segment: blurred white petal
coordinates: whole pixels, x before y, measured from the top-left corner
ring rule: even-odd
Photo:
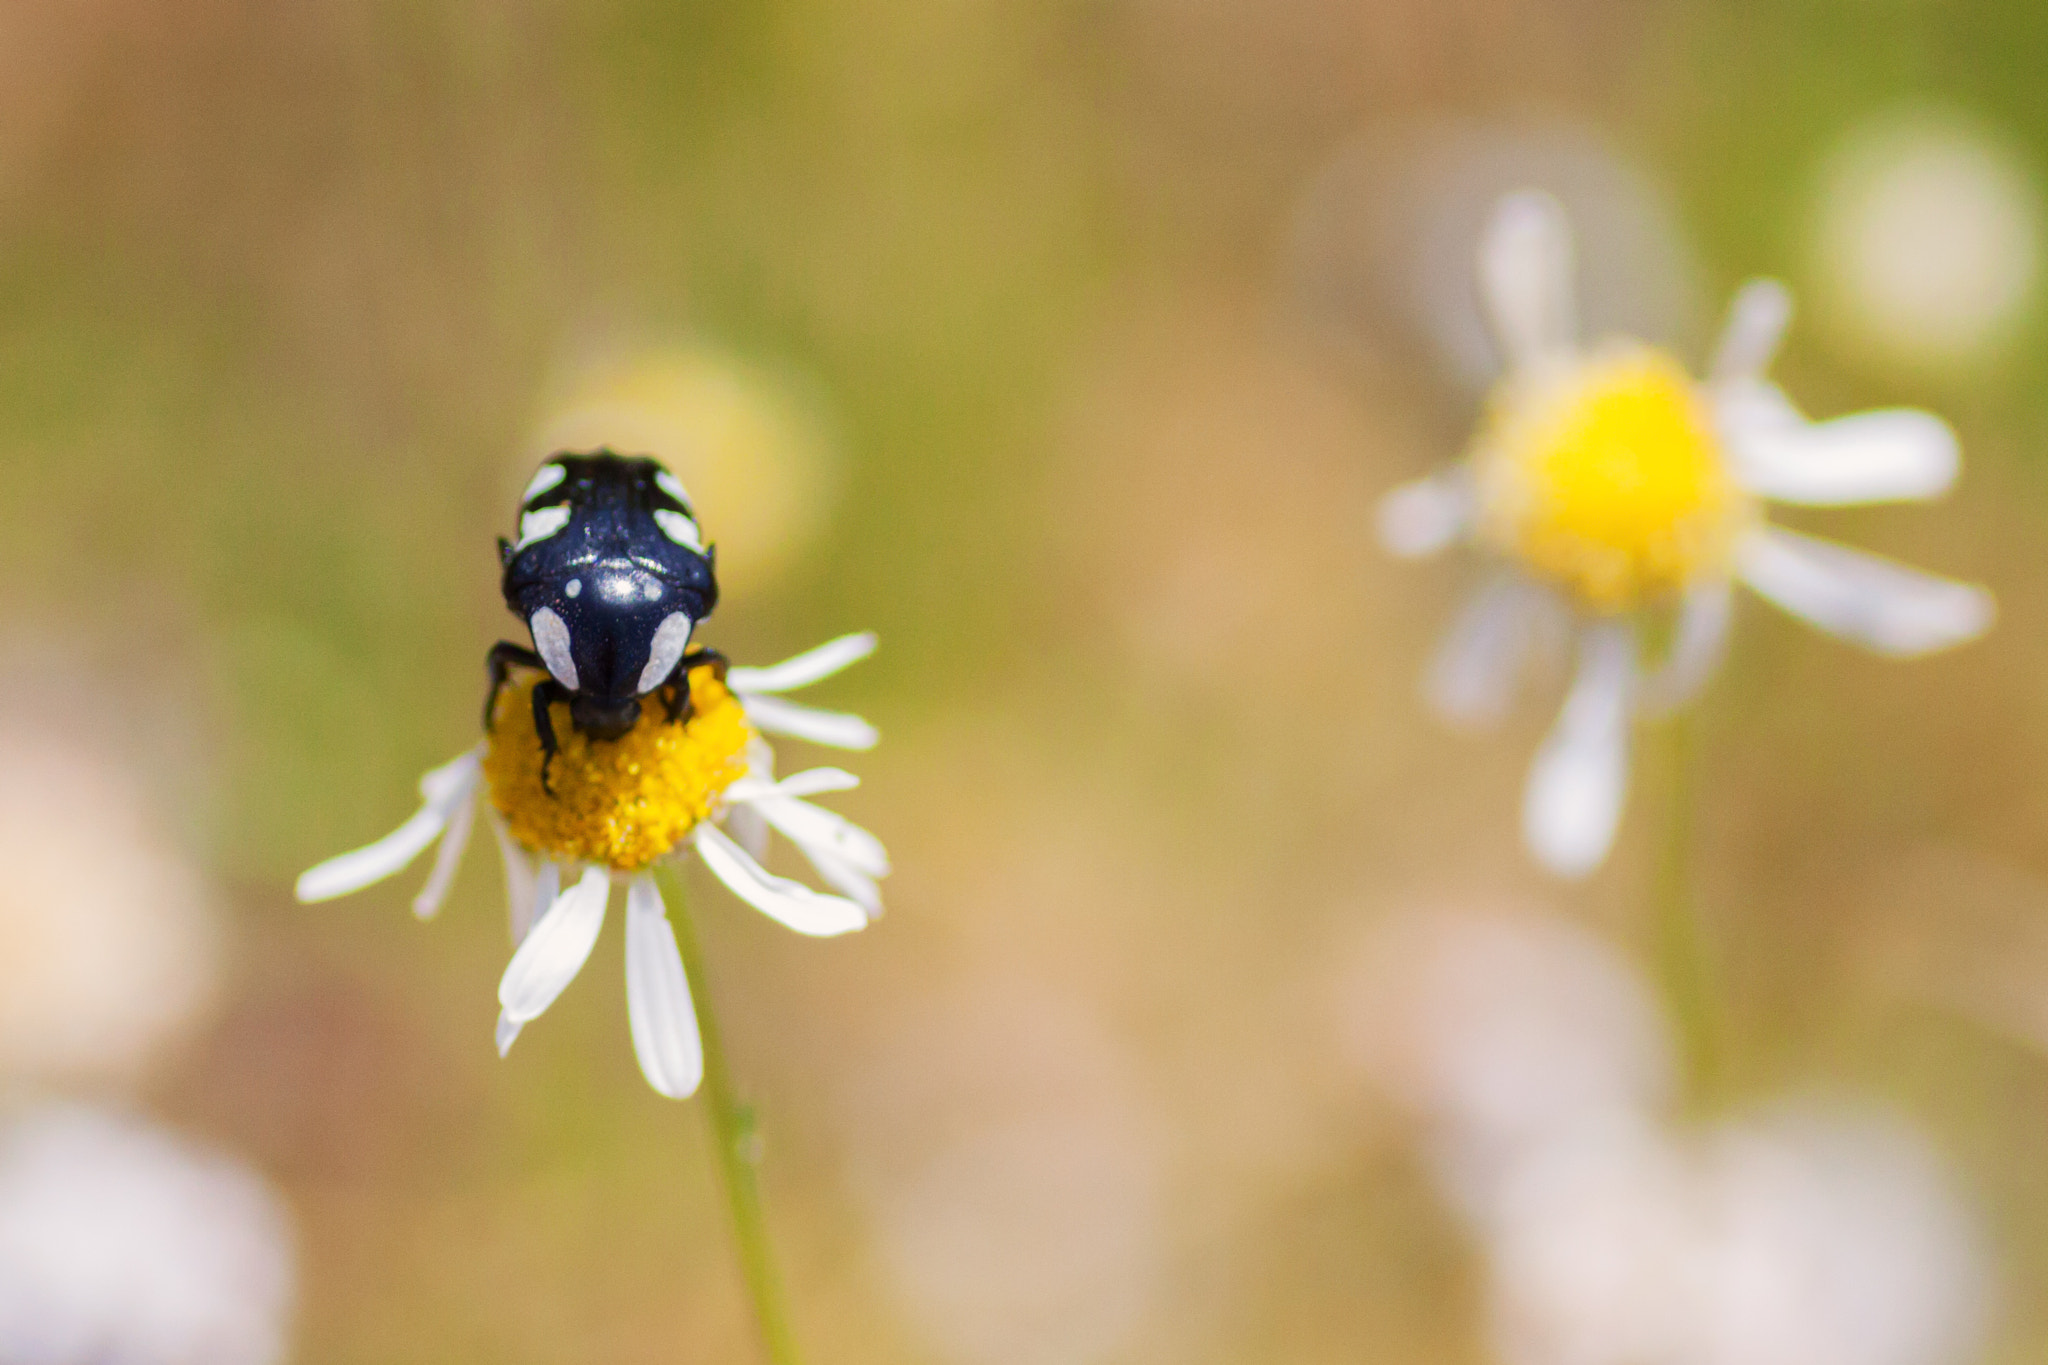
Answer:
[[[1511,701],[1541,624],[1542,590],[1510,575],[1487,582],[1461,610],[1424,677],[1425,698],[1444,716],[1456,722],[1477,725],[1498,721]]]
[[[767,859],[770,831],[767,821],[753,805],[736,800],[729,808],[724,820],[724,826],[737,843],[758,862]]]
[[[807,843],[799,843],[798,849],[818,872],[824,883],[860,906],[872,921],[883,913],[883,904],[878,884],[875,879],[822,847]]]
[[[861,780],[853,774],[837,768],[821,767],[802,771],[778,782],[771,778],[764,779],[751,776],[741,779],[728,788],[725,794],[728,801],[736,805],[769,796],[802,797],[856,789]]]
[[[1680,607],[1676,627],[1667,655],[1647,677],[1641,688],[1645,708],[1662,714],[1690,702],[1710,678],[1724,656],[1733,612],[1733,585],[1725,579],[1705,582],[1688,591]]]
[[[348,894],[391,876],[405,867],[444,831],[455,808],[470,797],[481,774],[479,753],[471,751],[423,776],[420,785],[426,804],[394,832],[368,846],[325,861],[301,875],[295,886],[296,899],[308,904]]]
[[[1792,297],[1786,287],[1776,280],[1760,279],[1748,282],[1736,293],[1710,369],[1711,379],[1718,384],[1760,380],[1771,364],[1792,317]]]
[[[884,876],[890,871],[889,859],[882,843],[869,832],[838,814],[801,800],[777,797],[758,801],[756,807],[774,828],[801,846],[816,846],[871,876]]]
[[[588,868],[577,884],[556,898],[542,914],[512,958],[500,982],[499,996],[506,1018],[521,1025],[543,1013],[581,969],[593,949],[601,929],[610,887],[610,875],[603,867]]]
[[[1535,191],[1521,191],[1502,198],[1480,244],[1478,268],[1482,298],[1497,338],[1511,367],[1529,365],[1572,346],[1576,339],[1573,251],[1570,229],[1561,206],[1551,195]]]
[[[650,1085],[660,1094],[677,1100],[695,1092],[704,1074],[702,1051],[686,971],[658,889],[652,877],[642,874],[629,884],[626,908],[626,970],[629,1017],[636,1057]]]
[[[787,701],[776,697],[749,694],[742,701],[748,720],[763,732],[788,736],[831,747],[859,751],[873,748],[879,741],[878,731],[867,721],[856,715],[822,710]]]
[[[1528,779],[1523,809],[1524,836],[1541,863],[1560,876],[1577,878],[1593,872],[1605,858],[1613,843],[1626,791],[1630,724],[1637,679],[1632,630],[1618,622],[1588,626],[1582,638],[1579,671],[1556,723],[1536,757]]]
[[[767,872],[715,826],[700,825],[692,837],[707,867],[736,895],[774,920],[803,935],[822,937],[834,936],[864,928],[869,918],[859,905],[842,897],[823,894],[794,881]]]
[[[1381,498],[1377,510],[1378,533],[1384,547],[1401,558],[1420,558],[1435,554],[1466,536],[1474,511],[1474,496],[1468,472],[1461,466],[1442,471],[1399,485]]]
[[[1969,641],[1989,628],[1996,612],[1993,597],[1982,588],[1918,571],[1881,557],[1772,526],[1746,538],[1738,551],[1738,570],[1744,582],[1765,599],[1831,633],[1887,655],[1906,657],[1941,650]]]
[[[1802,505],[1835,506],[1931,499],[1947,492],[1959,470],[1959,449],[1953,429],[1933,414],[1910,409],[1872,411],[1818,423],[1785,420],[1789,405],[1773,409],[1749,395],[1717,403],[1723,433],[1740,482],[1750,491],[1768,499]]]
[[[416,916],[422,919],[430,919],[438,913],[451,886],[472,832],[477,804],[474,799],[464,799],[454,805],[442,835],[435,862],[428,881],[414,900],[413,909]]]
[[[732,691],[742,694],[776,693],[801,688],[831,676],[872,654],[877,646],[877,636],[871,631],[840,637],[776,665],[758,668],[736,667],[729,669],[726,681]]]
[[[515,947],[523,940],[533,921],[537,907],[542,902],[539,877],[530,855],[516,844],[502,819],[493,808],[487,814],[500,851],[506,892],[510,933]],[[555,882],[550,882],[546,900],[551,901],[557,889]]]

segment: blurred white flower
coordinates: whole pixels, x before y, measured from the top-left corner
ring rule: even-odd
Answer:
[[[1486,1173],[1501,1153],[1522,1151],[1592,1119],[1658,1108],[1673,1089],[1670,1044],[1656,1006],[1641,982],[1597,936],[1536,913],[1474,912],[1405,915],[1378,927],[1345,996],[1343,1025],[1350,1055],[1407,1107],[1428,1119],[1455,1161],[1458,1183],[1488,1184]]]
[[[1486,1201],[1466,1200],[1465,1213],[1488,1252],[1490,1318],[1497,1351],[1512,1365],[1657,1365],[1678,1360],[1693,1322],[1692,1260],[1697,1254],[1693,1176],[1684,1154],[1655,1121],[1641,1114],[1611,1113],[1513,1152]]]
[[[1982,1342],[1992,1273],[1980,1230],[1936,1153],[1905,1124],[1880,1114],[1813,1101],[1694,1131],[1668,1113],[1669,1039],[1647,1014],[1647,995],[1623,958],[1580,927],[1540,916],[1464,914],[1402,920],[1376,933],[1365,972],[1346,977],[1344,1003],[1356,1056],[1390,1093],[1422,1117],[1432,1170],[1485,1254],[1492,1339],[1508,1365],[1959,1365]],[[1517,1095],[1511,1106],[1476,1097]]]
[[[1504,711],[1533,644],[1561,621],[1579,620],[1577,677],[1531,771],[1523,803],[1524,838],[1541,863],[1560,876],[1586,876],[1610,850],[1625,796],[1632,717],[1688,701],[1719,663],[1737,579],[1771,602],[1825,630],[1888,656],[1912,656],[1955,646],[1987,630],[1994,611],[1988,592],[1766,523],[1763,501],[1828,507],[1934,498],[1948,489],[1959,467],[1955,437],[1938,417],[1903,408],[1810,423],[1764,375],[1791,315],[1788,295],[1774,282],[1753,282],[1738,294],[1707,381],[1695,381],[1666,352],[1626,339],[1583,348],[1575,335],[1571,235],[1555,202],[1526,192],[1502,201],[1478,253],[1481,290],[1509,364],[1468,457],[1446,471],[1397,488],[1381,503],[1381,535],[1394,553],[1415,558],[1467,541],[1489,555],[1496,572],[1454,628],[1428,679],[1431,700],[1456,720],[1487,721]],[[1640,655],[1643,617],[1673,615],[1668,653],[1647,671]]]
[[[984,983],[912,1014],[851,1091],[858,1174],[875,1219],[882,1262],[906,1314],[943,1358],[973,1365],[1082,1365],[1126,1359],[1133,1342],[1152,1335],[1165,1251],[1157,1127],[1134,1098],[1137,1088],[1123,1052],[1081,1005],[1011,983]]]
[[[22,1365],[268,1365],[284,1356],[294,1293],[294,1254],[288,1213],[255,1173],[135,1120],[68,1106],[50,1105],[0,1116],[0,1363]]]
[[[1982,359],[2013,334],[2031,298],[2039,270],[2040,198],[2034,179],[2008,148],[1959,117],[1929,110],[1886,113],[1853,129],[1830,158],[1822,176],[1814,249],[1827,314],[1851,344],[1886,359],[1917,367],[1953,366]]]
[[[1987,1327],[1991,1273],[1982,1238],[1939,1157],[1916,1132],[1886,1115],[1807,1103],[1724,1126],[1710,1135],[1704,1158],[1704,1230],[1698,1331],[1685,1365],[1942,1365],[1971,1358]]]
[[[826,419],[801,384],[701,341],[614,352],[574,370],[544,410],[517,476],[523,481],[535,460],[560,451],[604,449],[660,457],[691,491],[696,509],[720,529],[719,577],[728,592],[768,581],[794,561],[825,523],[838,485],[838,454]]]
[[[53,736],[12,728],[0,732],[0,862],[8,871],[0,886],[0,1077],[19,1082],[130,1080],[211,999],[218,973],[219,936],[206,887],[150,818],[143,795],[128,773],[98,756]]]

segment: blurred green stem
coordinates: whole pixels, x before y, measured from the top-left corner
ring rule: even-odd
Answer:
[[[703,1053],[704,1073],[698,1099],[705,1107],[734,1222],[737,1252],[768,1360],[775,1365],[796,1365],[799,1357],[769,1239],[759,1181],[761,1147],[752,1107],[740,1101],[729,1069],[681,879],[673,872],[666,872],[667,904],[686,970]]]
[[[1678,1031],[1685,1091],[1695,1108],[1708,1108],[1718,1096],[1723,1080],[1722,1030],[1715,1002],[1713,959],[1701,919],[1692,873],[1691,844],[1693,834],[1696,739],[1692,717],[1682,710],[1661,724],[1665,784],[1662,832],[1653,887],[1652,935],[1656,973]]]

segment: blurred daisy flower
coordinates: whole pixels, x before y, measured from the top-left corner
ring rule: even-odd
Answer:
[[[469,839],[480,793],[502,854],[516,951],[501,981],[497,1044],[506,1052],[525,1023],[543,1013],[580,970],[596,944],[614,882],[625,883],[627,995],[634,1050],[650,1084],[663,1095],[684,1099],[695,1091],[703,1075],[701,1043],[681,954],[653,873],[655,863],[692,851],[738,897],[798,933],[823,937],[860,930],[882,911],[877,879],[890,871],[886,852],[873,835],[805,798],[855,788],[859,779],[839,768],[814,768],[777,781],[767,733],[848,749],[870,749],[878,736],[860,717],[808,708],[781,695],[830,677],[873,652],[875,638],[864,634],[843,637],[770,668],[731,668],[710,661],[689,672],[689,715],[675,724],[652,705],[617,739],[593,739],[568,724],[569,705],[554,703],[559,746],[550,758],[537,731],[532,693],[545,676],[532,669],[498,694],[484,742],[421,779],[422,808],[399,829],[372,845],[322,863],[298,878],[297,898],[314,903],[350,893],[399,872],[438,839],[436,863],[413,908],[424,919],[439,911]],[[838,895],[820,892],[762,867],[770,829],[791,841]]]
[[[1668,352],[1628,339],[1581,345],[1574,333],[1572,241],[1561,211],[1547,195],[1520,192],[1501,201],[1479,249],[1479,288],[1507,364],[1468,456],[1449,469],[1395,489],[1381,504],[1380,533],[1395,554],[1420,558],[1462,541],[1477,546],[1497,568],[1454,628],[1427,680],[1431,700],[1454,720],[1485,721],[1504,711],[1525,658],[1546,635],[1576,634],[1578,669],[1559,718],[1533,764],[1522,809],[1525,838],[1537,857],[1558,875],[1585,876],[1610,850],[1625,795],[1631,717],[1685,703],[1708,678],[1723,651],[1736,581],[1827,632],[1899,658],[1949,648],[1982,634],[1994,616],[1986,591],[1767,523],[1763,503],[1838,506],[1936,498],[1954,482],[1959,459],[1954,433],[1934,415],[1900,408],[1812,423],[1764,376],[1791,315],[1787,291],[1772,281],[1752,282],[1738,293],[1707,378],[1697,381]],[[1644,660],[1644,627],[1669,631],[1661,659]]]

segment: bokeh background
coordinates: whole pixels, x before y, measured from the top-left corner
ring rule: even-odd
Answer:
[[[507,934],[494,862],[475,856],[438,923],[415,923],[403,883],[315,909],[289,899],[297,871],[397,824],[419,773],[473,741],[486,647],[508,633],[492,548],[534,463],[554,445],[609,440],[669,456],[720,548],[725,599],[705,638],[745,662],[872,627],[882,652],[814,697],[873,717],[886,737],[841,805],[895,855],[887,919],[850,941],[799,941],[704,884],[694,902],[735,1063],[763,1109],[771,1216],[814,1360],[975,1365],[1258,1362],[2029,1361],[2048,1345],[2048,352],[2038,262],[2048,242],[2048,11],[2020,0],[956,0],[946,4],[71,0],[0,5],[0,509],[7,703],[0,711],[0,1069],[23,1104],[84,1103],[175,1134],[271,1191],[295,1287],[226,1275],[310,1365],[743,1360],[753,1348],[700,1113],[649,1093],[628,1047],[614,925],[585,976],[501,1063],[490,1042]],[[1985,643],[1911,666],[1877,661],[1745,603],[1731,663],[1700,709],[1695,865],[1729,1020],[1731,1086],[1718,1112],[1658,1111],[1666,1145],[1802,1154],[1752,1192],[1761,1279],[1850,1304],[1925,1304],[1874,1337],[1662,1351],[1605,1325],[1631,1232],[1523,1247],[1477,1212],[1440,1063],[1470,1017],[1496,1019],[1475,1068],[1543,1085],[1558,1057],[1660,1094],[1657,1008],[1639,971],[1661,796],[1647,767],[1615,858],[1583,888],[1537,874],[1515,833],[1521,773],[1562,685],[1553,677],[1496,736],[1451,734],[1421,708],[1416,681],[1470,567],[1397,565],[1373,543],[1375,497],[1459,451],[1491,367],[1466,275],[1490,198],[1527,183],[1563,197],[1583,232],[1587,315],[1699,354],[1727,291],[1751,273],[1786,278],[1803,308],[1778,373],[1816,415],[1913,402],[1949,415],[1966,450],[1961,489],[1936,508],[1819,513],[1800,523],[1996,589],[2002,618]],[[1839,1269],[1841,1246],[1905,1245],[1896,1263]],[[1864,1172],[1808,1199],[1811,1170]]]

